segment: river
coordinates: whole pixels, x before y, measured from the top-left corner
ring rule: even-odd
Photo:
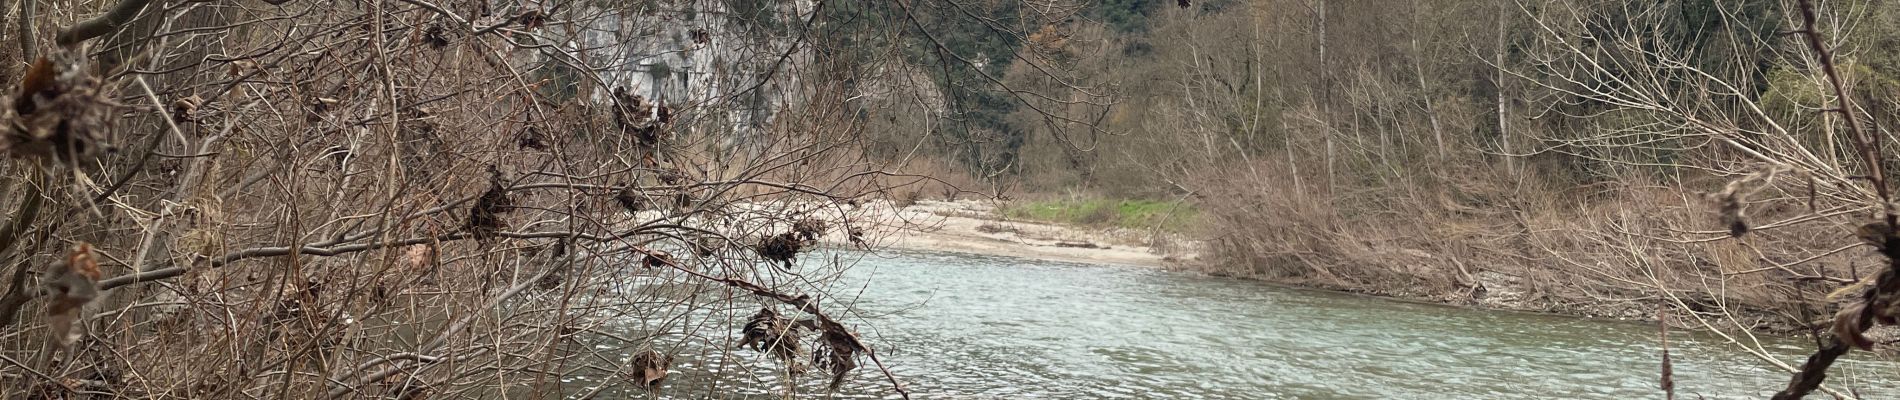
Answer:
[[[865,255],[832,287],[830,309],[855,301],[847,315],[917,399],[1603,399],[1662,398],[1659,377],[1661,348],[1654,325],[1418,304],[1143,268],[1088,265],[947,253],[885,252]],[[1764,398],[1785,383],[1787,373],[1765,369],[1762,362],[1713,338],[1672,332],[1671,347],[1678,398]],[[762,371],[771,362],[757,356],[740,369],[730,363],[687,361],[675,366],[669,392],[683,396],[719,376],[722,398],[775,398],[777,379],[765,372],[734,379],[734,370]],[[1889,377],[1900,368],[1858,351],[1829,375],[1833,387],[1849,384],[1865,398],[1890,398],[1900,391]],[[889,386],[867,361],[837,398],[889,398]],[[1786,362],[1797,365],[1807,351],[1795,340],[1780,340],[1769,347]],[[822,384],[801,385],[802,397],[822,397]]]

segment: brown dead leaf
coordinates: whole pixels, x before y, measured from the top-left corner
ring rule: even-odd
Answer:
[[[100,92],[102,82],[88,73],[83,63],[83,55],[72,51],[59,51],[36,60],[26,72],[17,95],[12,100],[12,106],[0,114],[0,134],[4,134],[6,151],[15,157],[50,158],[62,161],[77,161],[98,153],[108,145],[105,137],[113,120],[113,103]]]
[[[536,29],[542,27],[545,23],[547,19],[547,15],[539,10],[528,10],[519,15],[515,20],[522,25],[524,29]]]
[[[820,346],[813,353],[813,365],[823,368],[827,368],[832,374],[832,380],[829,385],[830,390],[836,390],[842,385],[849,372],[859,367],[858,355],[866,350],[856,336],[842,326],[834,322],[819,324],[822,334],[819,342]]]
[[[470,215],[466,225],[476,240],[489,240],[498,232],[506,227],[506,223],[501,219],[500,214],[514,211],[515,203],[508,193],[500,171],[491,166],[490,188],[480,197],[470,211]]]
[[[89,243],[80,242],[70,251],[65,259],[53,265],[53,277],[46,282],[49,300],[46,308],[49,331],[54,337],[54,343],[60,348],[68,347],[81,336],[78,322],[84,318],[84,307],[97,297],[98,290],[96,283],[102,275]]]
[[[828,228],[828,224],[822,220],[814,218],[805,218],[794,223],[793,230],[802,240],[809,242],[814,242],[824,235]]]
[[[173,120],[180,123],[193,122],[197,121],[196,111],[202,104],[204,100],[199,95],[194,95],[186,97],[180,98],[172,103],[171,111]]]
[[[1854,303],[1837,312],[1832,330],[1838,339],[1842,342],[1863,350],[1871,349],[1872,341],[1865,337],[1863,333],[1867,327],[1862,327],[1860,315],[1865,307],[1865,303]]]
[[[664,268],[673,262],[673,258],[670,253],[664,251],[654,250],[650,250],[643,260],[642,266],[649,269]]]
[[[754,248],[755,252],[765,259],[781,263],[784,268],[791,268],[798,253],[802,252],[805,244],[800,240],[795,232],[788,232],[771,236],[762,239]]]
[[[647,208],[645,198],[637,190],[633,185],[624,185],[622,189],[616,192],[615,199],[629,214],[637,214]]]
[[[743,335],[740,346],[771,354],[788,364],[794,373],[802,370],[797,363],[797,357],[802,351],[800,340],[803,330],[791,319],[782,316],[767,306],[753,315],[743,327]]]
[[[673,360],[673,356],[661,354],[652,350],[647,350],[636,355],[632,360],[632,372],[635,384],[651,391],[657,390],[668,374],[668,370]]]

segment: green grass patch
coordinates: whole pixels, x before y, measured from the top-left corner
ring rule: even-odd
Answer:
[[[1186,202],[1127,199],[1072,199],[1060,200],[1019,202],[1004,207],[1003,214],[1010,218],[1099,227],[1120,227],[1134,229],[1149,229],[1157,226],[1165,230],[1180,232],[1192,227],[1198,216],[1199,212]]]

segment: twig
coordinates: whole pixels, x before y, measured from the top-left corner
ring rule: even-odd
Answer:
[[[4,229],[0,229],[0,259],[17,244],[33,222],[42,208],[44,187],[50,184],[50,174],[34,168],[40,177],[37,181],[29,185],[25,198],[13,218]],[[23,286],[30,263],[24,260],[15,264],[4,296],[0,296],[0,329],[13,325],[19,310],[34,296]]]
[[[21,0],[18,33],[22,54],[21,60],[30,63],[37,59],[37,33],[33,21],[37,14],[37,0]]]
[[[1667,337],[1668,331],[1668,323],[1666,309],[1659,307],[1657,313],[1660,332],[1659,335],[1661,346],[1661,361],[1660,384],[1665,394],[1667,400],[1675,400],[1675,385],[1673,375],[1673,367],[1668,345]]]
[[[1845,317],[1855,319],[1858,323],[1846,328],[1837,320],[1835,329],[1865,329],[1873,319],[1875,308],[1871,301],[1877,296],[1900,288],[1900,280],[1893,277],[1900,266],[1900,248],[1896,248],[1895,227],[1898,222],[1891,201],[1878,144],[1861,131],[1852,111],[1851,100],[1836,70],[1832,56],[1816,27],[1816,14],[1812,0],[1800,0],[1798,4],[1804,28],[1798,32],[1804,36],[1809,48],[1815,52],[1824,74],[1837,99],[1837,111],[1841,113],[1856,147],[1870,171],[1869,182],[1875,187],[1885,221],[1886,247],[1882,250],[1889,260],[1888,270],[1878,275],[1875,287],[1865,293],[1863,306],[1856,315]],[[1791,400],[1803,398],[1820,386],[1826,377],[1826,372],[1837,359],[1850,351],[1852,347],[1837,334],[1827,336],[1823,346],[1810,356],[1791,378],[1787,387],[1773,396],[1773,400]]]
[[[61,32],[56,38],[56,43],[61,46],[72,46],[84,41],[110,33],[128,22],[149,4],[151,0],[123,0],[105,14],[77,23]]]

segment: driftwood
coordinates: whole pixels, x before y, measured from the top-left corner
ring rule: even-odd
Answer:
[[[1058,241],[1053,245],[1057,247],[1070,248],[1099,249],[1108,249],[1108,246],[1100,245],[1091,242],[1081,241]]]

